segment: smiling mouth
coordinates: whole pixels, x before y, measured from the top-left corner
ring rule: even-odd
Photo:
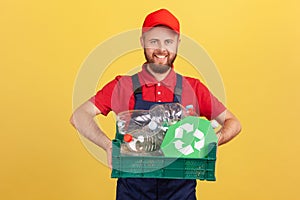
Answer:
[[[154,56],[160,59],[163,59],[167,57],[167,55],[156,55]]]

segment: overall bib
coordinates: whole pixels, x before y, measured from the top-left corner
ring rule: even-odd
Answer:
[[[196,189],[196,180],[174,179],[148,178],[119,178],[117,182],[117,194],[116,196],[117,200],[196,200],[195,187]],[[182,85],[182,76],[177,74],[176,75],[176,86],[174,90],[174,98],[173,102],[154,102],[144,101],[142,98],[142,91],[140,83],[137,74],[132,76],[133,88],[135,99],[135,103],[134,110],[149,110],[151,106],[158,104],[175,103],[181,103]]]

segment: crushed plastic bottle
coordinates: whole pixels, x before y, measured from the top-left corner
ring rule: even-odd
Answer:
[[[174,124],[179,121],[185,117],[186,117],[186,113],[184,108],[181,104],[177,103],[174,103],[170,104],[166,104],[164,105],[166,112],[166,116],[169,124]]]
[[[127,111],[120,113],[117,117],[117,124],[119,133],[124,135],[123,139],[126,144],[128,148],[131,152],[145,153],[159,150],[169,126],[179,121],[185,117],[188,116],[185,109],[181,104],[177,103],[169,103],[167,104],[162,104],[151,107],[149,111],[143,110],[137,110]]]
[[[157,105],[151,108],[149,112],[152,117],[161,123],[164,122],[166,122],[170,125],[175,123],[181,120],[182,118],[186,117],[186,113],[184,108],[181,104],[177,103],[169,103],[167,104]]]
[[[127,133],[129,133],[136,130],[141,129],[151,121],[149,111],[145,110],[128,110],[130,111],[125,111],[118,114],[117,117],[117,124],[119,133],[123,135]]]
[[[140,153],[144,153],[156,151],[160,150],[160,147],[162,143],[164,136],[163,138],[164,133],[153,135],[152,136],[148,135],[145,131],[139,130],[135,132],[130,134],[125,134],[124,139],[125,137],[124,141],[126,142],[127,146],[130,151]]]

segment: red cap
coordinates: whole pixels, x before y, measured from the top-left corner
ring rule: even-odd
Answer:
[[[142,33],[144,33],[148,31],[152,28],[156,26],[161,25],[166,26],[173,30],[179,34],[180,32],[180,25],[178,19],[171,13],[167,10],[165,9],[161,9],[147,15],[143,24]]]

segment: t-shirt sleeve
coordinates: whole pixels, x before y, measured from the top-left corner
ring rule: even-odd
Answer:
[[[215,118],[219,115],[226,110],[226,108],[223,104],[223,103],[218,100],[209,90],[205,85],[198,80],[197,79],[196,88],[196,92],[199,104],[199,107],[200,115],[205,117],[209,120],[211,120]]]
[[[116,78],[108,83],[91,98],[90,97],[90,101],[102,112],[100,113],[106,116],[112,109],[111,101],[113,92],[115,87],[116,87],[118,80],[117,76]]]
[[[131,108],[130,106],[134,103],[131,102],[135,100],[132,97],[132,84],[130,76],[117,76],[116,78],[108,83],[91,98],[90,99],[91,102],[100,110],[102,114],[106,116],[110,111],[114,111],[117,114],[122,111],[127,110]]]

